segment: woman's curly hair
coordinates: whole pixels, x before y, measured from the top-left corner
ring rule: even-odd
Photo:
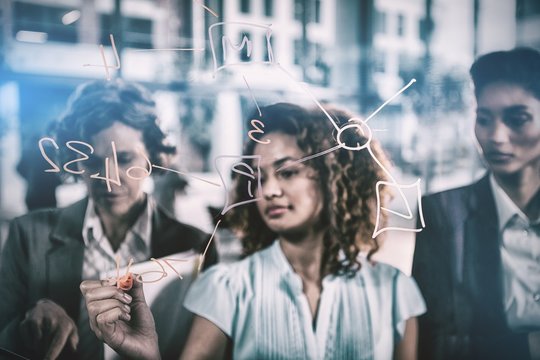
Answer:
[[[370,137],[363,136],[357,128],[342,131],[340,140],[350,147],[365,144],[369,140],[369,146],[357,151],[340,148],[325,155],[308,160],[304,164],[311,167],[314,171],[323,196],[323,207],[319,220],[320,228],[324,233],[324,252],[321,273],[352,276],[361,268],[358,259],[359,251],[366,251],[369,257],[379,249],[378,242],[372,236],[375,228],[377,197],[376,193],[377,181],[388,180],[385,171],[374,161],[373,156],[388,170],[389,161],[378,143]],[[296,105],[285,103],[279,103],[261,108],[262,115],[254,114],[250,119],[257,119],[263,122],[265,134],[279,132],[296,137],[298,146],[306,156],[329,149],[337,145],[337,132],[327,116],[318,108],[308,110]],[[230,210],[226,217],[230,227],[240,235],[245,255],[249,255],[270,245],[278,236],[266,226],[260,215],[254,202],[236,207]],[[235,203],[251,199],[248,190],[248,177],[236,177],[232,195]],[[352,114],[334,107],[325,106],[326,110],[340,128],[351,123]],[[244,150],[244,155],[252,155],[257,144],[253,141],[247,141]],[[381,186],[379,192],[382,207],[389,194],[387,187]]]
[[[156,105],[150,92],[142,86],[135,83],[124,81],[120,79],[115,79],[110,81],[100,80],[85,83],[79,86],[69,99],[67,109],[56,124],[56,139],[60,145],[72,140],[90,142],[91,137],[101,131],[113,125],[117,121],[141,131],[143,135],[143,141],[153,164],[162,165],[164,156],[176,153],[176,147],[166,144],[166,136],[159,126],[156,110]],[[60,161],[65,162],[75,159],[76,154],[64,146],[60,146]]]

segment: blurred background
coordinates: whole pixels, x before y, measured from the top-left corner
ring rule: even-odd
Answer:
[[[299,84],[304,81],[318,101],[338,104],[366,117],[413,78],[418,81],[369,121],[373,136],[380,140],[394,162],[393,174],[402,184],[412,184],[420,177],[422,193],[438,191],[470,182],[482,173],[482,165],[473,140],[474,100],[467,72],[475,57],[484,53],[523,45],[540,49],[540,1],[536,0],[0,0],[0,240],[5,240],[9,220],[34,208],[45,206],[64,206],[84,196],[84,187],[76,183],[61,183],[56,174],[44,172],[49,166],[39,151],[38,139],[51,135],[51,123],[63,112],[68,95],[83,81],[106,78],[103,57],[109,66],[119,65],[119,69],[110,69],[110,75],[140,82],[152,91],[158,103],[161,122],[171,141],[177,145],[179,153],[171,166],[180,171],[212,181],[220,181],[213,159],[220,155],[239,155],[249,130],[246,119],[255,109],[254,97],[259,106],[279,101],[314,103]],[[179,220],[201,227],[210,233],[213,228],[213,216],[224,204],[225,192],[189,175],[180,177],[171,172],[147,184]],[[390,262],[408,273],[414,244],[412,232],[390,231],[379,259]],[[222,229],[220,238],[223,258],[233,258],[240,248]],[[392,220],[394,225],[415,228],[414,221]],[[414,206],[416,197],[414,192],[407,196]],[[54,154],[54,148],[48,147],[45,153]],[[114,49],[121,63],[116,64]],[[100,43],[104,48],[104,58],[100,52]],[[240,47],[243,38],[250,42]],[[116,49],[111,47],[112,33]]]

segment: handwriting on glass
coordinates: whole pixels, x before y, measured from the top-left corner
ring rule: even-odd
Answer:
[[[393,100],[408,88],[414,84],[417,80],[413,79],[380,106],[369,116],[365,120],[354,117],[348,120],[348,124],[340,127],[334,120],[305,84],[297,82],[300,88],[307,94],[326,116],[338,132],[336,138],[338,145],[315,154],[312,154],[281,167],[276,170],[276,173],[292,165],[304,162],[317,157],[322,156],[339,149],[345,149],[351,151],[359,151],[366,148],[372,158],[385,173],[392,182],[378,181],[376,185],[377,201],[377,215],[375,227],[372,237],[375,238],[384,231],[393,230],[420,232],[425,226],[421,201],[421,193],[419,184],[420,180],[410,185],[400,185],[390,172],[376,157],[371,148],[372,131],[367,123],[371,119]],[[408,200],[403,193],[403,188],[414,188],[417,192],[418,211],[421,224],[421,228],[410,229],[399,227],[380,227],[380,214],[382,210],[408,220],[413,219],[413,214]],[[406,207],[406,213],[397,212],[381,206],[381,201],[379,191],[381,185],[392,186],[397,188],[398,192]],[[352,146],[345,143],[342,138],[344,132],[350,130],[361,133],[366,139],[365,143]],[[277,68],[284,72],[289,77],[294,80],[294,77],[285,69],[281,65],[277,64]]]
[[[111,284],[116,284],[118,288],[125,290],[129,290],[134,280],[135,281],[145,284],[146,283],[154,283],[159,281],[166,277],[168,274],[166,267],[170,268],[181,280],[183,278],[179,271],[177,271],[171,262],[186,262],[190,260],[185,259],[165,258],[159,259],[151,258],[150,260],[158,266],[156,270],[150,270],[134,275],[130,272],[130,268],[133,262],[133,258],[130,258],[125,275],[120,275],[120,261],[119,257],[116,257],[116,276],[109,277],[106,279]],[[154,275],[150,276],[150,274],[158,274]]]
[[[75,169],[69,166],[78,163],[83,166],[83,162],[90,159],[89,155],[94,154],[94,148],[90,144],[80,141],[66,141],[66,147],[70,150],[76,153],[79,157],[65,163],[61,168],[66,172],[71,174],[80,175],[87,171],[84,169]],[[151,175],[153,168],[174,172],[192,177],[218,187],[221,186],[219,184],[176,170],[152,164],[142,149],[138,149],[138,153],[143,157],[147,165],[146,167],[138,166],[132,166],[126,169],[125,173],[128,178],[136,180],[142,180]],[[111,184],[121,186],[122,184],[119,174],[119,167],[115,142],[111,141],[112,155],[112,166],[110,157],[106,157],[104,161],[105,173],[104,177],[98,172],[89,176],[92,178],[105,181],[109,192],[112,191]],[[55,140],[49,137],[44,137],[39,140],[38,144],[41,154],[45,160],[51,167],[44,172],[60,172],[61,170],[59,165],[55,163],[47,153],[44,146],[45,141],[51,143],[55,150],[58,151],[59,147]]]
[[[255,138],[253,134],[264,134],[264,130],[263,130],[259,127],[260,125],[263,129],[265,124],[261,121],[257,119],[253,119],[252,121],[251,119],[251,125],[254,129],[249,131],[248,134],[249,138],[254,141],[261,144],[268,144],[271,142],[269,138],[263,141],[256,138]]]
[[[270,26],[244,22],[220,22],[214,24],[209,27],[208,32],[214,68],[214,74],[223,69],[229,66],[236,65],[259,64],[274,64],[274,57],[271,44],[271,40],[272,31]],[[238,53],[242,51],[245,47],[247,51],[247,57],[250,58],[253,49],[252,46],[252,42],[247,35],[243,36],[240,44],[236,45],[225,35],[221,36],[221,46],[222,61],[218,61],[217,50],[215,47],[214,38],[214,32],[219,26],[224,27],[227,25],[239,25],[247,31],[251,28],[256,32],[261,29],[265,30],[267,59],[262,61],[253,61],[247,62],[240,60],[230,59],[227,48],[230,47]]]
[[[83,64],[84,67],[104,67],[106,75],[106,80],[109,81],[111,80],[109,69],[115,69],[117,70],[121,68],[121,64],[119,55],[115,44],[114,37],[112,34],[109,34],[111,44],[116,64],[113,66],[108,65],[105,55],[104,51],[104,47],[101,43],[99,46],[101,57],[102,57],[103,65],[93,64]]]

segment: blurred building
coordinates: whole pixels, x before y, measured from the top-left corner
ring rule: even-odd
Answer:
[[[471,164],[474,155],[470,125],[472,120],[467,71],[476,54],[513,46],[517,43],[538,46],[538,0],[491,1],[487,0],[209,0],[202,1],[150,0],[2,0],[0,7],[0,218],[9,218],[24,211],[24,183],[15,170],[23,143],[36,135],[44,135],[48,122],[58,117],[75,86],[87,80],[105,78],[106,73],[99,45],[103,47],[110,74],[141,82],[155,92],[160,107],[163,124],[181,151],[175,167],[193,172],[213,172],[214,156],[239,154],[248,129],[244,121],[255,108],[254,97],[259,106],[276,101],[310,101],[310,97],[301,91],[300,82],[305,82],[318,100],[335,102],[367,116],[414,77],[417,82],[373,119],[370,125],[402,171],[427,178],[432,185],[437,178],[466,173],[466,182],[472,177]],[[109,34],[114,36],[121,69],[112,68],[117,65]],[[289,74],[275,68],[277,64]]]
[[[517,31],[516,29],[517,45],[529,46],[540,50],[540,1],[534,0],[517,0]]]
[[[1,30],[1,64],[0,71],[1,117],[3,126],[0,162],[0,212],[5,218],[24,212],[24,184],[14,169],[21,155],[20,150],[27,140],[46,135],[47,125],[57,118],[66,105],[66,99],[78,84],[88,80],[107,77],[99,45],[104,44],[104,53],[111,77],[120,71],[124,78],[141,82],[155,90],[168,91],[174,74],[175,55],[171,52],[146,52],[137,50],[165,47],[169,39],[165,34],[177,34],[171,41],[177,40],[180,36],[178,31],[169,31],[177,22],[169,20],[169,10],[156,1],[144,0],[81,0],[77,1],[47,0],[43,1],[8,0],[0,2]],[[113,69],[116,64],[109,34],[113,34],[121,62],[120,70]],[[161,96],[162,101],[167,102],[167,96]],[[169,103],[177,100],[168,98]]]

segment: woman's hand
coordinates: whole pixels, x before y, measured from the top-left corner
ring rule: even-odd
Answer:
[[[78,334],[77,327],[74,322],[65,311],[62,307],[51,300],[45,299],[40,299],[33,308],[29,310],[20,325],[20,330],[29,347],[35,350],[38,356],[48,360],[52,360],[57,358],[65,347],[68,346],[75,350],[79,339]]]
[[[147,359],[154,360],[160,358],[154,320],[149,308],[146,303],[141,282],[134,281],[131,290],[125,292],[110,284],[108,280],[95,281],[89,280],[81,283],[80,288],[86,302],[91,328],[99,339],[103,341],[123,357],[135,359]]]

